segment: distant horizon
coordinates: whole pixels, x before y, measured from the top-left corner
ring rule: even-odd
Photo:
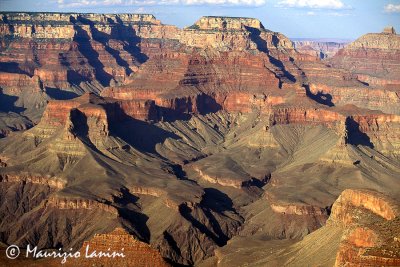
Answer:
[[[202,16],[246,17],[259,19],[266,29],[281,33],[292,39],[329,39],[354,40],[365,34],[381,32],[387,26],[392,26],[400,31],[400,0],[384,0],[380,1],[370,0],[365,0],[361,3],[357,0],[234,0],[220,0],[216,1],[206,0],[163,0],[159,1],[147,0],[48,0],[0,0],[1,12],[23,12],[76,13],[111,14],[152,14],[164,24],[173,25],[182,28],[190,26]]]
[[[328,42],[345,43],[347,43],[355,41],[357,39],[351,39],[337,38],[333,37],[329,38],[309,38],[305,37],[303,38],[291,37],[287,36],[293,41],[313,41]]]

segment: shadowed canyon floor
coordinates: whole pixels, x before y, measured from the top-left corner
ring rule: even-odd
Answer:
[[[99,249],[125,249],[128,257],[119,261],[120,266],[173,266],[399,266],[400,245],[399,196],[400,187],[400,41],[394,29],[364,36],[323,60],[311,50],[297,48],[284,35],[265,28],[259,20],[250,18],[204,17],[185,29],[163,24],[152,15],[124,14],[10,13],[0,13],[0,171],[0,218],[1,264],[31,264],[39,266],[58,266],[61,261],[49,259],[32,259],[6,260],[3,251],[11,243],[26,248],[29,244],[50,250],[73,248],[75,252],[90,244]],[[115,261],[70,259],[69,266],[116,265]]]

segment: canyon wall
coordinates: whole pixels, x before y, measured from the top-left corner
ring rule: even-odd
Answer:
[[[336,56],[329,61],[333,66],[347,69],[355,73],[360,74],[359,79],[371,85],[399,85],[400,63],[400,36],[396,34],[395,29],[391,30],[385,30],[381,33],[373,33],[367,34],[354,41],[338,52]]]
[[[295,40],[294,43],[294,48],[301,53],[307,54],[316,58],[323,59],[325,59],[333,57],[337,52],[345,47],[347,43],[332,42],[326,41],[328,42],[315,40]]]

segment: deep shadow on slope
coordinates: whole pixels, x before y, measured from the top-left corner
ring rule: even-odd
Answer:
[[[260,37],[261,31],[255,28],[250,27],[246,27],[249,32],[250,30],[250,37],[253,42],[257,45],[257,49],[262,52],[263,52],[268,56],[269,60],[272,64],[283,72],[285,77],[290,81],[294,83],[295,81],[296,83],[296,78],[287,70],[286,69],[283,63],[283,62],[276,58],[271,55],[267,45],[267,42]],[[273,43],[277,43],[276,37],[273,37]],[[280,79],[281,81],[281,77],[277,77]]]
[[[112,134],[119,137],[132,146],[141,151],[156,154],[156,145],[164,142],[168,138],[172,138],[176,140],[180,139],[180,137],[170,132],[164,130],[150,123],[143,121],[138,120],[133,118],[129,116],[117,105],[117,113],[119,117],[119,121],[110,124],[110,129]]]
[[[370,139],[368,135],[364,133],[360,130],[360,124],[355,121],[353,117],[348,117],[345,122],[348,136],[347,137],[346,142],[353,145],[357,146],[358,145],[366,146],[372,148],[374,148],[374,146]]]
[[[304,89],[305,87],[306,94],[307,96],[318,103],[331,107],[335,106],[333,102],[332,103],[333,98],[331,94],[325,94],[321,92],[316,93],[318,94],[313,94],[310,90],[309,85],[303,85]]]
[[[0,90],[0,112],[9,112],[20,113],[26,110],[26,108],[14,106],[16,105],[14,104],[18,99],[18,97],[16,96],[7,95],[3,93],[2,92],[1,87]]]
[[[87,59],[89,63],[95,70],[95,75],[97,80],[104,86],[108,86],[112,78],[111,75],[104,71],[104,64],[100,61],[99,57],[99,53],[94,49],[91,43],[91,39],[87,32],[79,25],[74,25],[74,29],[77,33],[74,38],[74,41],[78,43],[78,49],[81,54]]]
[[[236,212],[233,207],[233,203],[232,201],[227,194],[224,193],[217,189],[213,188],[205,188],[204,190],[205,194],[203,197],[201,204],[209,208],[214,211],[217,212],[231,211]]]
[[[56,88],[46,87],[46,94],[52,98],[52,99],[59,100],[69,100],[75,98],[79,96],[77,93],[69,91],[58,89],[60,88]]]
[[[226,244],[229,239],[222,230],[220,226],[213,215],[210,216],[210,213],[204,208],[203,207],[203,211],[207,217],[215,233],[213,232],[205,225],[194,217],[192,214],[192,209],[187,206],[188,205],[183,204],[179,206],[179,210],[180,214],[202,233],[213,240],[218,246],[222,246],[226,245]]]
[[[131,194],[127,189],[123,188],[121,191],[122,195],[114,198],[115,203],[120,207],[117,207],[119,215],[122,219],[122,224],[128,224],[128,229],[135,229],[137,232],[134,234],[141,236],[142,240],[148,243],[150,242],[151,234],[149,229],[146,224],[146,223],[149,218],[148,216],[142,213],[135,211],[134,209],[139,198]]]
[[[20,68],[19,63],[15,62],[0,62],[0,72],[14,73],[23,74],[30,76],[31,76],[30,73],[27,72]]]
[[[225,216],[224,213],[227,212],[238,215],[236,228],[238,228],[243,221],[241,216],[239,216],[233,206],[233,201],[229,196],[215,188],[205,188],[204,191],[205,193],[200,204],[201,211],[203,212],[206,217],[207,221],[210,225],[206,225],[198,220],[192,213],[194,212],[191,208],[184,204],[179,206],[179,211],[183,217],[187,220],[202,233],[211,238],[219,247],[226,245],[231,237],[229,236],[226,228],[221,228],[223,227],[219,221],[216,217],[217,214],[221,216]]]
[[[133,28],[128,26],[124,25],[122,21],[117,17],[117,22],[110,20],[109,21],[111,28],[111,33],[109,34],[97,30],[93,22],[80,16],[78,18],[78,23],[81,23],[85,25],[89,25],[93,40],[97,41],[103,45],[105,50],[114,57],[118,65],[124,68],[126,74],[130,75],[132,72],[127,61],[121,57],[120,52],[110,46],[109,42],[113,39],[123,42],[123,49],[131,55],[133,61],[134,59],[139,65],[145,62],[149,59],[145,54],[141,53],[140,48],[137,46],[141,43],[141,38],[137,36]],[[87,38],[87,32],[83,33],[82,30],[80,33],[82,37]],[[95,62],[93,62],[97,65],[94,65],[104,69],[104,65],[100,65]],[[103,80],[103,82],[107,82],[107,80]]]

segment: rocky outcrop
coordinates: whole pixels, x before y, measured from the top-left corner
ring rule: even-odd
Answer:
[[[398,134],[394,134],[400,126],[400,116],[396,115],[380,114],[372,114],[368,115],[356,115],[351,117],[355,124],[358,128],[361,133],[364,134],[364,139],[367,143],[366,144],[371,143],[369,145],[374,147],[386,155],[398,155],[400,141],[397,135]],[[354,130],[354,127],[350,127],[349,131]],[[362,140],[364,140],[360,137],[360,142],[366,142]]]
[[[116,265],[143,266],[166,267],[170,266],[162,257],[159,252],[145,243],[140,241],[121,228],[117,228],[110,233],[104,234],[96,234],[92,239],[85,241],[80,251],[84,255],[86,252],[87,247],[89,247],[91,251],[101,251],[106,253],[111,251],[124,254],[124,257],[114,257],[110,258],[106,257],[100,257],[91,259],[89,258],[83,258],[76,261],[71,261],[68,263],[71,267],[78,263],[81,266],[89,266],[98,265],[107,266]]]
[[[156,116],[154,102],[148,101],[131,100],[127,101],[118,101],[111,99],[105,99],[89,93],[77,98],[70,100],[55,100],[49,102],[38,127],[55,128],[66,125],[70,122],[77,127],[82,127],[80,119],[84,119],[88,126],[90,135],[92,129],[101,135],[108,135],[109,128],[109,124],[124,119],[124,116],[136,119],[147,120],[156,119]],[[84,116],[84,118],[79,117]]]
[[[384,70],[388,65],[390,73],[397,68],[397,48],[391,44],[397,37],[391,30],[381,34],[372,42],[360,40],[345,48],[329,61],[297,51],[290,40],[282,34],[265,29],[259,20],[248,18],[203,17],[192,26],[182,29],[163,24],[151,15],[113,14],[2,13],[0,52],[1,116],[32,116],[32,129],[0,139],[0,211],[5,223],[0,223],[0,242],[34,241],[47,248],[81,243],[95,233],[104,233],[120,225],[158,250],[160,254],[175,264],[197,265],[216,254],[222,265],[225,261],[223,250],[242,243],[226,266],[245,265],[285,265],[288,259],[264,262],[264,258],[302,255],[297,265],[333,265],[340,245],[338,263],[395,263],[397,258],[385,253],[396,248],[391,230],[397,237],[397,206],[378,194],[361,190],[345,191],[333,208],[330,221],[324,226],[335,198],[346,188],[372,188],[396,196],[399,186],[399,99],[395,76],[373,75],[364,71],[382,67],[368,65],[369,55],[382,60]],[[135,250],[159,264],[157,252],[118,231],[116,236],[95,236],[99,247],[129,239]],[[360,72],[337,65],[335,60],[346,53],[354,60],[366,63]],[[317,251],[302,253],[303,245],[311,240],[313,245],[326,244],[320,256]],[[135,265],[141,256],[134,254],[128,264]],[[321,237],[313,237],[312,231],[326,233]],[[263,252],[261,263],[256,262],[256,254]],[[265,250],[272,248],[281,251],[275,254]],[[3,124],[11,128],[16,120]],[[0,133],[8,136],[8,127]],[[293,246],[302,237],[305,242]],[[388,250],[383,244],[390,240]]]
[[[43,176],[34,175],[19,173],[18,175],[14,174],[0,174],[0,182],[19,183],[29,183],[42,185],[51,187],[52,188],[60,190],[64,188],[66,184],[66,181],[57,177]],[[7,164],[0,159],[0,165],[3,164],[5,165],[0,167],[7,167]]]
[[[329,225],[338,224],[346,228],[345,234],[341,237],[341,243],[336,258],[335,266],[343,266],[351,264],[358,266],[367,265],[396,266],[400,265],[400,260],[398,246],[395,240],[396,233],[392,232],[393,230],[398,232],[398,228],[393,228],[394,225],[398,225],[399,207],[393,200],[377,192],[362,190],[345,190],[337,200],[332,207],[332,212],[328,222]],[[363,210],[367,210],[367,214],[371,213],[381,218],[379,223],[373,223],[373,219],[365,215],[360,215]],[[386,225],[393,225],[389,231]]]
[[[40,80],[38,76],[35,76],[31,77],[27,75],[23,74],[13,73],[0,72],[0,86],[3,87],[11,87],[15,89],[13,90],[20,90],[23,88],[29,88],[29,90],[40,90]]]
[[[217,17],[203,17],[191,26],[186,28],[181,32],[180,41],[181,42],[189,46],[199,47],[203,48],[210,47],[225,51],[232,50],[249,50],[264,49],[276,47],[292,50],[293,48],[292,42],[287,38],[281,34],[267,31],[259,20],[251,18]]]
[[[132,187],[130,187],[129,190],[132,194],[137,195],[135,194],[142,195],[147,195],[156,197],[160,197],[163,195],[165,195],[165,192],[157,188],[151,188],[136,186]]]
[[[383,195],[376,192],[365,191],[359,190],[345,190],[336,201],[332,207],[331,215],[329,221],[329,222],[334,223],[341,223],[345,225],[349,225],[355,222],[356,218],[353,217],[354,213],[350,211],[355,208],[357,209],[362,208],[366,209],[375,214],[387,220],[391,220],[397,217],[399,213],[397,205],[391,200]]]
[[[119,215],[118,214],[118,210],[116,208],[106,204],[93,200],[68,198],[55,196],[56,197],[51,197],[44,203],[45,207],[51,207],[63,210],[64,209],[68,209],[73,210],[77,209],[98,210],[109,213],[115,216]]]
[[[325,215],[325,217],[328,213],[326,209],[310,206],[303,205],[287,204],[289,205],[272,203],[271,207],[274,212],[285,214],[293,215],[297,215],[301,216],[308,215],[320,216]]]
[[[259,29],[264,29],[264,27],[258,19],[241,17],[226,17],[210,16],[206,16],[201,18],[193,25],[190,28],[205,30],[214,30],[218,31],[231,30],[243,30],[247,27]]]
[[[330,62],[333,66],[350,70],[354,73],[361,74],[360,79],[372,85],[393,84],[399,85],[400,63],[400,36],[396,34],[394,29],[386,29],[381,33],[373,33],[367,34],[354,41],[338,52],[336,56],[331,59]],[[381,78],[376,80],[367,76]]]
[[[63,261],[63,258],[57,258],[53,259],[48,257],[40,260],[41,264],[39,265],[54,266],[59,266],[61,261],[63,262],[63,266],[83,266],[87,267],[92,266],[133,266],[144,267],[148,266],[161,267],[169,267],[171,265],[165,261],[158,251],[146,243],[141,241],[122,228],[118,227],[111,232],[100,234],[96,234],[84,242],[81,248],[73,253],[79,253],[79,257],[70,257]],[[38,260],[31,259],[25,259],[25,262],[33,266],[37,266],[35,262]]]
[[[272,125],[279,124],[303,124],[322,124],[333,128],[337,127],[337,122],[343,121],[345,118],[343,115],[337,112],[324,109],[320,110],[316,108],[311,108],[293,107],[276,107],[271,113],[270,117],[270,121]]]
[[[203,171],[195,167],[194,168],[199,174],[201,178],[210,183],[217,184],[224,186],[232,187],[237,188],[241,188],[245,182],[246,181],[237,180],[233,178],[227,177],[217,177],[219,176],[214,177],[207,174],[203,173]]]
[[[158,118],[157,110],[156,109],[155,102],[151,100],[129,100],[123,101],[124,100],[116,102],[126,116],[140,120],[152,120],[156,121]]]
[[[317,83],[312,83],[309,88],[311,93],[316,96],[319,96],[323,98],[321,102],[333,105],[341,106],[348,105],[354,105],[362,108],[366,108],[374,110],[380,110],[386,113],[395,114],[400,114],[399,106],[400,100],[397,90],[381,88],[372,89],[367,87],[341,86],[329,85]],[[355,98],[354,95],[355,91],[359,92]],[[385,102],[385,105],[381,104]]]
[[[387,26],[389,27],[385,27],[383,31],[383,33],[390,34],[396,34],[396,31],[393,26]]]

